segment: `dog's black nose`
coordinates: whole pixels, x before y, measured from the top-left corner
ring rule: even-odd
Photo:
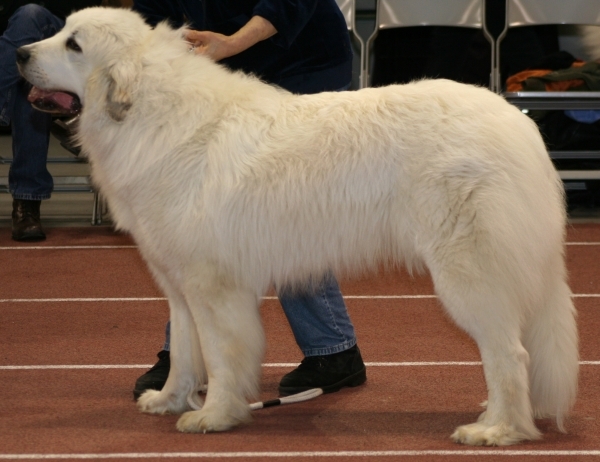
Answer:
[[[17,62],[23,64],[27,62],[31,56],[29,51],[23,47],[21,47],[16,50]]]

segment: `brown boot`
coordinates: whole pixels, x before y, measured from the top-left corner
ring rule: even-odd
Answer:
[[[25,200],[13,199],[12,224],[12,239],[16,241],[37,241],[44,240],[46,236],[42,228],[40,220],[40,205],[41,201],[37,200]]]

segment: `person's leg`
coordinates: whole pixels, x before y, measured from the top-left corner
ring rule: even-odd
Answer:
[[[326,392],[334,392],[345,386],[356,386],[366,382],[366,370],[359,351],[353,326],[337,282],[333,274],[327,274],[313,289],[300,293],[292,293],[283,288],[279,292],[279,298],[298,345],[305,357],[300,366],[283,377],[279,385],[280,395],[287,395],[304,391],[313,388],[321,388]],[[304,74],[282,80],[279,85],[293,93],[312,94],[324,91],[344,91],[350,87],[351,63],[344,63],[333,68]]]
[[[278,296],[297,343],[304,356],[319,356],[337,353],[353,347],[356,343],[354,328],[350,320],[343,297],[336,280],[333,275],[329,274],[314,289],[310,289],[297,293],[278,289]]]
[[[287,395],[304,391],[313,388],[321,388],[326,392],[334,392],[345,386],[358,386],[366,381],[365,367],[356,343],[356,336],[342,295],[336,280],[332,274],[328,274],[314,289],[298,293],[283,290],[279,291],[279,298],[297,343],[305,357],[300,366],[283,377],[279,386],[280,394]]]
[[[35,110],[27,100],[27,94],[30,87],[26,82],[19,82],[16,94],[12,120],[13,154],[13,160],[10,167],[9,178],[10,191],[15,199],[26,200],[42,200],[50,198],[53,185],[53,180],[47,169],[47,156],[49,140],[49,128],[51,120],[48,114]]]
[[[41,239],[45,237],[39,221],[39,202],[50,197],[53,187],[53,182],[46,165],[49,139],[50,116],[35,110],[27,100],[30,85],[21,78],[16,65],[16,48],[50,37],[63,27],[64,22],[42,7],[33,4],[20,7],[10,19],[6,31],[0,38],[0,122],[4,125],[12,124],[13,150],[13,159],[9,173],[9,188],[13,196],[13,238],[19,240],[30,240]]]

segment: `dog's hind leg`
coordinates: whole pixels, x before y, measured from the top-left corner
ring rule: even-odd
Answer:
[[[197,271],[195,280],[189,283],[186,295],[198,331],[208,377],[208,387],[205,403],[202,409],[185,413],[177,423],[177,428],[184,432],[200,432],[223,431],[251,420],[249,405],[246,398],[256,399],[258,395],[262,359],[264,354],[264,335],[259,312],[259,298],[253,291],[237,288],[225,278],[213,274],[208,268]]]
[[[197,392],[206,384],[206,375],[203,362],[201,349],[195,324],[183,295],[161,278],[156,277],[168,298],[170,307],[171,335],[170,355],[171,363],[168,379],[161,391],[151,390],[146,391],[138,400],[138,407],[142,412],[156,414],[180,414],[191,409],[200,409],[202,405],[202,400]]]
[[[535,426],[529,394],[528,364],[529,356],[521,342],[520,312],[507,288],[500,279],[481,273],[476,277],[471,277],[469,272],[463,272],[455,267],[439,271],[434,268],[432,274],[438,295],[446,308],[455,321],[474,338],[480,349],[488,391],[487,408],[476,423],[458,427],[452,436],[453,441],[471,445],[511,445],[523,440],[540,439],[540,433]]]

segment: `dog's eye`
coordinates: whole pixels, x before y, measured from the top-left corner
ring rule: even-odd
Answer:
[[[70,37],[72,38],[67,39],[66,44],[67,48],[77,52],[81,52],[82,51],[80,47],[74,39],[74,38]]]

